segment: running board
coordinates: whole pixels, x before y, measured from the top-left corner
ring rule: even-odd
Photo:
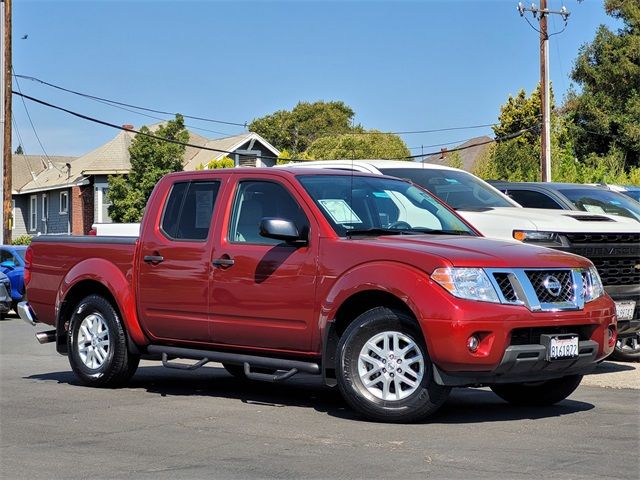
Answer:
[[[161,354],[164,367],[185,370],[194,370],[203,366],[209,362],[225,363],[243,366],[245,374],[250,379],[274,382],[285,380],[300,372],[318,375],[321,373],[319,365],[313,362],[308,362],[278,358],[255,356],[251,355],[177,347],[154,345],[149,345],[146,350],[151,354]],[[267,374],[252,372],[251,368],[268,368],[276,370],[286,370],[280,374]],[[176,358],[183,358],[197,360],[194,364],[189,365],[169,361],[169,357]]]

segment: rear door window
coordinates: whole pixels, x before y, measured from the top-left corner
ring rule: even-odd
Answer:
[[[172,240],[189,241],[204,241],[208,236],[214,207],[220,186],[220,182],[214,181],[194,181],[192,182],[178,182],[174,184],[166,202],[161,223],[161,229],[164,235]]]

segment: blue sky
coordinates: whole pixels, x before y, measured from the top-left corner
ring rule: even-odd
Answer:
[[[290,109],[299,101],[342,100],[355,110],[357,124],[385,131],[421,130],[495,123],[502,103],[521,88],[531,91],[539,80],[539,35],[517,14],[515,0],[383,1],[127,1],[56,1],[14,0],[14,69],[17,74],[33,76],[67,88],[131,104],[197,116],[242,123],[280,109]],[[604,13],[602,0],[548,0],[553,10],[565,5],[572,12],[566,31],[550,39],[551,76],[557,99],[562,97],[570,85],[569,73],[580,46],[592,40],[599,24],[617,28],[616,22]],[[49,155],[81,155],[109,140],[118,132],[26,101],[27,107],[43,147]],[[18,82],[23,93],[109,122],[139,126],[158,121],[52,89],[24,79]],[[488,128],[402,136],[415,153],[440,149],[429,145],[460,141],[492,131]],[[43,154],[19,97],[14,96],[14,116],[26,154]],[[187,121],[190,125],[214,131],[193,130],[210,138],[239,133],[242,127]],[[564,26],[559,17],[550,20],[550,32],[558,31]],[[14,150],[19,142],[14,131]]]

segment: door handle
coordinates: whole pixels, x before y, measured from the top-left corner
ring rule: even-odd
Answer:
[[[226,258],[222,257],[224,258],[220,258],[212,260],[212,265],[218,267],[224,267],[222,268],[233,266],[235,262],[234,259],[230,258]]]
[[[143,257],[143,261],[154,265],[161,263],[164,259],[163,256],[159,255],[147,255]]]

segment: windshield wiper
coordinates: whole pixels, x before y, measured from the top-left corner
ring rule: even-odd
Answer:
[[[347,231],[346,234],[348,237],[361,235],[364,236],[393,235],[419,235],[423,234],[446,235],[473,235],[470,231],[447,230],[443,230],[431,229],[423,227],[419,227],[407,229],[388,229],[375,227],[377,228],[363,229],[355,229]]]
[[[352,229],[347,231],[346,234],[348,237],[361,235],[365,236],[390,235],[398,235],[407,234],[408,230],[391,229],[379,228],[370,228],[368,229]]]
[[[417,227],[409,229],[404,231],[414,234],[424,234],[445,235],[474,235],[469,231],[452,230],[432,229],[424,227]]]

